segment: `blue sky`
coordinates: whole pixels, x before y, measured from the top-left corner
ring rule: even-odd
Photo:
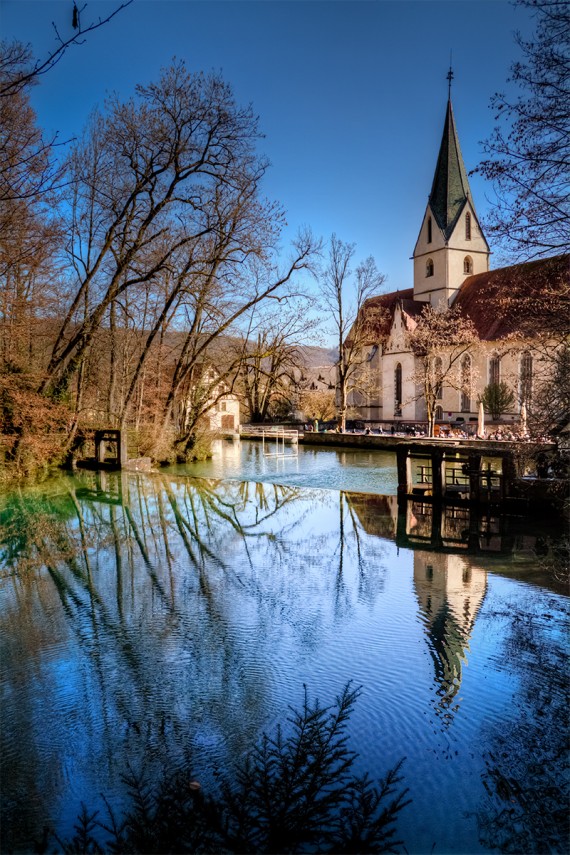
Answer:
[[[32,93],[40,125],[66,139],[80,132],[92,108],[103,104],[107,91],[130,95],[136,83],[150,82],[173,57],[184,59],[191,70],[219,70],[232,85],[239,102],[253,104],[266,137],[259,146],[272,162],[265,183],[265,195],[282,203],[288,215],[288,237],[305,225],[326,239],[334,232],[343,240],[357,243],[357,260],[372,254],[387,277],[385,291],[412,285],[412,253],[432,181],[448,97],[446,76],[452,50],[454,74],[452,100],[464,158],[469,171],[481,160],[481,141],[491,133],[494,121],[489,104],[493,92],[506,89],[510,63],[520,55],[513,38],[514,31],[533,32],[527,13],[502,0],[255,0],[136,0],[79,47],[72,48]],[[0,0],[2,37],[30,42],[40,58],[55,45],[53,21],[64,36],[71,32],[72,0]],[[470,182],[479,214],[484,216],[491,188],[475,176]],[[100,0],[89,0],[82,21],[104,17],[115,4]]]

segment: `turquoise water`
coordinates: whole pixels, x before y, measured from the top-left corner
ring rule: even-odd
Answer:
[[[213,457],[209,460],[172,468],[168,471],[200,477],[246,480],[325,489],[348,490],[385,495],[397,495],[397,477],[395,455],[391,452],[344,449],[286,444],[284,448],[279,443],[278,452],[275,442],[245,441],[236,439],[215,442]]]
[[[0,601],[2,720],[2,851],[30,851],[46,823],[70,836],[81,802],[104,811],[101,792],[117,810],[127,804],[123,776],[128,764],[157,776],[163,763],[173,764],[190,755],[194,775],[207,791],[258,738],[302,703],[304,685],[326,705],[350,679],[363,688],[350,723],[350,744],[359,754],[359,768],[378,778],[404,756],[403,774],[413,802],[401,815],[398,830],[408,852],[566,851],[566,646],[569,602],[548,563],[554,558],[552,533],[533,530],[532,520],[517,529],[501,528],[496,520],[481,521],[480,547],[470,554],[460,537],[452,550],[452,534],[467,523],[452,516],[443,519],[446,548],[435,550],[429,538],[417,546],[430,524],[421,505],[410,507],[405,519],[398,518],[395,497],[363,495],[352,487],[363,475],[394,484],[395,473],[386,457],[365,454],[346,466],[351,453],[326,452],[321,456],[300,455],[293,471],[275,470],[275,481],[242,481],[239,461],[208,464],[227,479],[196,477],[196,469],[158,473],[65,477],[1,498]],[[342,491],[293,483],[310,476],[310,465],[317,484],[335,470],[346,486]],[[241,448],[240,454],[264,467],[258,451]]]

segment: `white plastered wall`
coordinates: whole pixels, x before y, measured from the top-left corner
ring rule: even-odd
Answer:
[[[468,200],[447,243],[447,245],[428,204],[414,252],[414,300],[430,301],[435,307],[451,305],[458,289],[469,275],[485,272],[489,269],[489,250],[478,224],[475,212]],[[471,239],[466,239],[465,218],[467,212],[471,216]],[[434,271],[433,276],[426,276],[427,260],[432,259]],[[472,265],[471,273],[465,273],[464,262],[467,256],[471,259]],[[432,241],[428,244],[428,220],[431,216],[432,223]]]

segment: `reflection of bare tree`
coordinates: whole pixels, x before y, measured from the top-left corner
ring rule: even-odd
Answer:
[[[189,750],[195,750],[197,774],[204,762],[203,779],[249,746],[269,716],[275,660],[284,626],[291,635],[287,642],[302,655],[318,647],[323,632],[340,621],[335,605],[339,581],[335,573],[338,526],[337,494],[269,484],[121,474],[102,477],[84,472],[75,479],[61,478],[50,486],[16,494],[0,508],[2,527],[0,542],[4,572],[0,629],[8,699],[2,738],[10,774],[5,776],[2,811],[5,846],[29,845],[36,817],[57,817],[60,782],[72,776],[95,793],[105,786],[111,796],[122,788],[118,778],[127,759],[135,766],[177,761]],[[351,513],[343,520],[341,577],[347,609],[363,590],[359,580],[376,566]],[[313,531],[310,512],[318,500],[320,531]],[[20,793],[38,794],[22,808]]]
[[[567,650],[569,614],[560,615],[560,601],[545,595],[545,602],[532,602],[527,609],[513,610],[510,606],[501,617],[509,623],[510,629],[503,653],[505,666],[516,671],[522,683],[522,701],[508,726],[491,726],[491,750],[486,753],[486,770],[483,777],[487,797],[477,813],[482,844],[503,852],[566,852],[568,841],[568,806],[570,799],[570,779],[568,773],[567,739],[568,717],[567,694],[568,687]]]
[[[212,522],[215,507],[210,490],[185,489],[183,511],[179,507],[179,498],[157,480],[132,478],[129,482],[129,500],[119,504],[104,491],[91,486],[81,499],[82,488],[63,478],[54,496],[37,491],[16,494],[3,510],[2,551],[12,590],[2,615],[3,661],[19,709],[10,727],[26,727],[2,753],[10,762],[10,780],[4,788],[4,829],[16,835],[33,828],[32,813],[51,815],[54,809],[50,804],[66,764],[76,762],[61,736],[72,723],[52,712],[44,719],[40,709],[61,710],[66,687],[53,678],[52,657],[57,661],[70,642],[85,666],[70,661],[69,672],[77,671],[70,694],[83,712],[70,740],[84,742],[99,757],[88,764],[112,767],[120,756],[134,763],[182,751],[190,738],[223,745],[222,734],[231,734],[234,751],[248,744],[264,706],[264,692],[258,676],[251,676],[235,662],[243,654],[229,628],[232,615],[224,613],[225,592],[209,582],[213,568],[224,564],[200,534],[206,506]],[[19,684],[24,650],[32,662],[37,659],[42,677]],[[21,811],[17,792],[39,793],[33,809]],[[268,514],[290,497],[285,489],[273,502],[267,497]],[[196,591],[187,575],[189,569],[196,569],[200,584]],[[35,739],[44,731],[50,735],[36,752]],[[172,664],[169,654],[174,648],[181,659],[179,667]],[[188,688],[201,683],[199,703]],[[189,613],[187,597],[200,594]],[[247,719],[237,714],[240,707],[249,709]],[[201,675],[206,672],[211,676],[205,685]],[[195,516],[186,516],[191,502]],[[88,484],[94,476],[86,475],[82,482]],[[207,735],[199,734],[207,720]],[[181,543],[187,551],[181,562]],[[14,810],[20,818],[14,828]],[[38,627],[52,631],[38,634]]]
[[[372,534],[376,537],[387,537],[386,532],[393,532],[392,504],[392,497],[346,492],[341,492],[341,501],[346,503],[351,522],[350,533],[358,570],[358,590],[359,598],[372,603],[383,588],[385,571],[379,560],[385,558],[382,546],[376,541],[372,541],[372,550],[367,536],[363,542],[363,536]]]

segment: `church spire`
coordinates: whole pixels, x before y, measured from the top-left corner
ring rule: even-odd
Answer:
[[[431,191],[429,198],[429,203],[438,225],[444,234],[447,241],[467,200],[473,204],[466,170],[463,162],[455,125],[450,95],[451,81],[453,74],[451,67],[448,74],[449,88],[449,95],[442,139]]]

